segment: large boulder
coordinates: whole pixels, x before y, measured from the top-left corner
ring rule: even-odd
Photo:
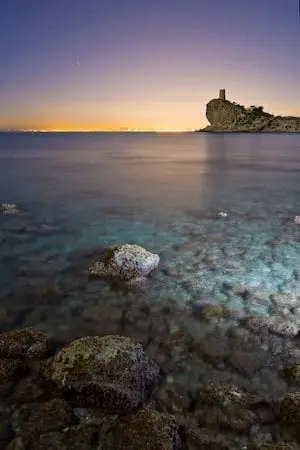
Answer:
[[[126,281],[138,279],[146,277],[150,272],[158,266],[160,258],[157,254],[154,254],[137,245],[124,244],[113,248],[106,252],[100,261],[93,262],[89,267],[89,271],[90,275]]]
[[[146,398],[148,390],[153,384],[157,378],[160,370],[157,364],[146,355],[141,345],[130,338],[126,337],[109,335],[102,337],[89,337],[78,339],[58,352],[55,356],[47,361],[41,369],[41,375],[51,388],[63,394],[74,404],[80,406],[104,408],[112,412],[124,412],[131,411],[143,404]]]

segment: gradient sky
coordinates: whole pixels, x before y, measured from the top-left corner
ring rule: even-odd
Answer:
[[[0,7],[0,129],[117,129],[121,128],[150,129],[194,129],[206,125],[205,108],[207,101],[217,96],[220,88],[226,88],[228,99],[248,106],[252,104],[264,105],[266,111],[283,115],[300,115],[300,30],[298,14],[298,0],[82,0],[2,0]]]

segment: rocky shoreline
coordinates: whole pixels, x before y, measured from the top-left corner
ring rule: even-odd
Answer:
[[[117,335],[84,337],[63,345],[48,338],[46,334],[32,327],[5,332],[0,335],[0,385],[1,399],[0,448],[11,450],[80,450],[192,450],[203,449],[226,450],[297,450],[300,446],[299,422],[300,418],[300,394],[297,390],[286,394],[280,401],[276,402],[234,384],[210,380],[193,392],[185,391],[172,382],[172,373],[165,373],[134,339]],[[299,380],[300,367],[296,365],[288,371],[290,377]]]
[[[232,213],[222,216],[215,213],[201,219],[201,223],[187,222],[187,238],[160,256],[134,244],[119,245],[108,249],[82,249],[68,255],[69,266],[63,264],[53,268],[55,276],[51,278],[46,259],[28,260],[22,271],[27,284],[19,291],[3,295],[0,319],[2,333],[0,337],[0,448],[11,450],[198,450],[293,450],[299,448],[298,419],[300,415],[300,355],[299,342],[300,316],[298,284],[296,218],[283,221],[278,239],[265,242],[268,233],[262,236],[263,250],[249,261],[262,260],[271,267],[255,266],[255,279],[259,274],[266,283],[270,272],[284,276],[284,260],[289,262],[289,270],[286,274],[286,290],[263,291],[250,284],[235,283],[229,276],[243,270],[250,274],[244,259],[239,260],[237,254],[245,254],[246,248],[255,249],[257,233],[249,233],[249,242],[231,242],[225,228],[229,222],[232,235],[237,236],[236,228],[243,220]],[[21,228],[19,222],[9,228],[13,242],[18,242],[16,236],[56,235],[57,226],[35,226],[25,221]],[[175,300],[181,288],[188,293],[186,304]],[[11,257],[11,246],[8,240],[6,264],[17,259]],[[222,278],[222,292],[216,290],[218,273]],[[248,215],[245,222],[247,232],[248,222],[259,218]],[[208,250],[203,244],[209,237]],[[14,213],[9,219],[17,219]]]
[[[225,99],[225,90],[221,90],[219,97],[209,101],[206,106],[206,117],[210,124],[203,129],[197,130],[199,132],[207,132],[254,133],[291,133],[300,132],[300,117],[296,117],[288,116],[284,117],[280,116],[275,116],[264,111],[262,106],[257,106],[253,105],[247,108],[234,102],[229,101]]]

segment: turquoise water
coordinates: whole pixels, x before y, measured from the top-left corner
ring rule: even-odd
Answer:
[[[150,343],[163,341],[185,328],[195,341],[215,333],[211,325],[196,321],[195,309],[206,304],[221,304],[233,309],[234,319],[223,323],[225,328],[232,327],[249,316],[279,316],[299,322],[299,310],[295,312],[300,299],[300,227],[293,222],[294,216],[300,215],[300,135],[267,135],[235,134],[231,135],[187,134],[182,135],[89,133],[83,134],[0,134],[0,201],[18,204],[23,212],[17,215],[3,216],[0,222],[0,288],[1,304],[0,325],[2,330],[29,325],[38,327],[52,334],[72,338],[83,335],[116,332],[135,336],[151,349]],[[119,243],[136,243],[161,256],[161,265],[142,287],[111,286],[103,281],[89,281],[85,271],[99,250]],[[169,311],[164,323],[159,308],[168,305]],[[219,217],[218,212],[227,212],[227,217]],[[153,320],[161,324],[158,330],[153,324]]]

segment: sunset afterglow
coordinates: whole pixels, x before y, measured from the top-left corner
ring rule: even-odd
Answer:
[[[226,88],[228,99],[246,105],[259,104],[273,114],[300,115],[299,80],[300,67],[299,38],[300,33],[295,2],[252,1],[236,0],[203,2],[198,0],[167,0],[156,2],[129,0],[116,3],[108,0],[62,1],[43,2],[32,0],[28,4],[20,0],[15,0],[2,5],[1,47],[0,99],[1,103],[0,130],[90,131],[193,130],[206,125],[205,106],[208,100],[217,96],[220,88]]]

